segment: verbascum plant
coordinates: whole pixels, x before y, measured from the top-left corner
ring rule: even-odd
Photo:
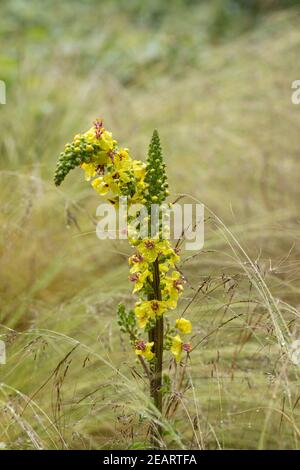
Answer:
[[[128,311],[122,303],[118,308],[118,322],[122,332],[128,334],[131,345],[149,380],[151,398],[158,411],[163,414],[163,386],[162,379],[164,350],[169,350],[178,364],[184,355],[188,358],[192,348],[190,342],[184,340],[181,336],[190,334],[192,330],[191,321],[181,317],[176,319],[174,328],[164,329],[164,316],[169,312],[176,309],[179,298],[183,293],[185,281],[176,266],[180,260],[179,255],[165,236],[164,225],[161,219],[153,225],[153,208],[159,210],[169,194],[167,179],[158,132],[154,131],[150,144],[146,163],[132,158],[128,150],[120,147],[103,125],[103,121],[98,119],[94,123],[93,127],[83,134],[76,135],[71,143],[66,145],[58,160],[54,178],[55,184],[60,185],[71,170],[78,166],[84,170],[85,178],[99,195],[104,196],[113,206],[118,206],[121,198],[126,197],[128,214],[127,223],[128,240],[134,251],[129,259],[129,280],[134,284],[133,291],[137,298],[134,308]],[[130,209],[138,206],[145,206],[147,235],[143,236],[135,229],[139,226],[135,223],[142,212],[136,208],[134,215],[129,215]],[[151,428],[152,443],[162,435],[162,429],[152,423]]]

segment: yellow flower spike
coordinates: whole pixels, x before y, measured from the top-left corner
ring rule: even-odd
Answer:
[[[176,362],[179,362],[181,358],[182,352],[182,346],[183,342],[178,334],[172,339],[171,353],[175,356]]]
[[[190,321],[186,319],[182,318],[176,320],[176,327],[180,332],[184,334],[188,334],[191,333],[192,329],[192,325]]]
[[[154,342],[146,342],[142,340],[140,340],[136,342],[136,346],[135,353],[140,356],[142,356],[149,361],[151,361],[154,357],[155,355],[151,350],[154,344]]]
[[[104,128],[102,120],[97,119],[92,128],[85,133],[76,135],[72,144],[67,144],[65,151],[59,161],[58,170],[55,176],[55,183],[60,184],[70,169],[81,164],[86,180],[90,181],[94,189],[102,196],[107,195],[106,199],[117,208],[120,203],[122,195],[127,197],[128,210],[135,204],[145,204],[158,202],[168,194],[163,164],[159,169],[156,164],[160,162],[160,152],[153,147],[146,164],[140,161],[131,158],[128,149],[119,147],[117,141],[113,139],[112,134]],[[160,222],[157,238],[141,240],[141,235],[135,222],[136,212],[127,222],[126,230],[129,243],[135,247],[136,253],[129,258],[130,272],[129,278],[134,284],[133,293],[139,292],[139,300],[135,305],[134,311],[137,318],[137,323],[140,328],[153,327],[155,320],[171,309],[176,308],[179,297],[183,291],[183,279],[175,267],[180,259],[177,253],[172,247],[169,238],[170,226],[166,223]],[[192,329],[191,321],[179,317],[176,321],[177,334],[171,340],[171,351],[178,363],[185,351],[187,359],[192,348],[190,343],[184,343],[179,335],[191,333]],[[150,361],[155,357],[154,348],[161,358],[160,346],[156,347],[156,343],[139,340],[134,345],[135,354]],[[154,297],[162,300],[141,300]],[[157,259],[158,273],[153,264]],[[158,343],[165,340],[157,338]],[[135,325],[132,335],[135,337]],[[148,178],[152,173],[155,178]],[[66,158],[72,157],[70,163]],[[155,161],[155,152],[158,158]]]

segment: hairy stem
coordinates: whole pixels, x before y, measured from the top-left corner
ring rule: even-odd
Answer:
[[[150,382],[150,394],[156,407],[161,414],[162,412],[162,392],[161,394],[162,381],[163,348],[163,336],[164,332],[163,317],[162,315],[156,319],[155,325],[149,332],[149,341],[154,343],[153,349],[155,353],[155,359],[152,366],[152,374]],[[161,301],[160,281],[159,266],[158,260],[156,260],[153,265],[153,281],[154,299],[160,301]],[[161,428],[152,425],[151,434],[151,439],[153,445],[161,435]]]

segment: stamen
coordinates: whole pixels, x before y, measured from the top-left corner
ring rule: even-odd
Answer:
[[[100,139],[104,129],[103,128],[103,121],[98,119],[95,122],[94,120],[95,133],[95,137],[98,139]]]
[[[192,351],[192,347],[190,343],[185,343],[182,345],[182,349],[186,352],[190,352]]]
[[[144,244],[147,249],[153,249],[155,246],[154,242],[147,240]]]
[[[153,301],[151,304],[151,307],[153,311],[155,311],[159,310],[159,303],[157,301]]]
[[[143,351],[147,350],[146,349],[146,345],[145,341],[141,340],[137,341],[136,345],[136,349]]]
[[[138,273],[133,273],[135,274],[131,274],[129,277],[129,280],[132,282],[134,282],[138,281],[139,277]]]
[[[138,253],[134,254],[132,257],[132,261],[135,263],[139,263],[143,261],[144,259],[142,255]]]

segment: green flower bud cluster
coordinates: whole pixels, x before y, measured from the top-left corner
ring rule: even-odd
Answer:
[[[167,178],[165,169],[166,165],[163,161],[162,150],[161,148],[159,135],[157,130],[154,130],[151,141],[149,146],[147,162],[145,181],[147,185],[146,193],[145,194],[145,198],[149,206],[154,203],[160,205],[166,198],[169,195],[168,188]]]
[[[83,163],[88,163],[91,161],[92,155],[96,153],[99,149],[99,145],[90,143],[82,136],[77,136],[72,143],[66,144],[64,152],[61,152],[57,164],[54,176],[54,181],[56,186],[60,185],[71,170],[79,166]]]

